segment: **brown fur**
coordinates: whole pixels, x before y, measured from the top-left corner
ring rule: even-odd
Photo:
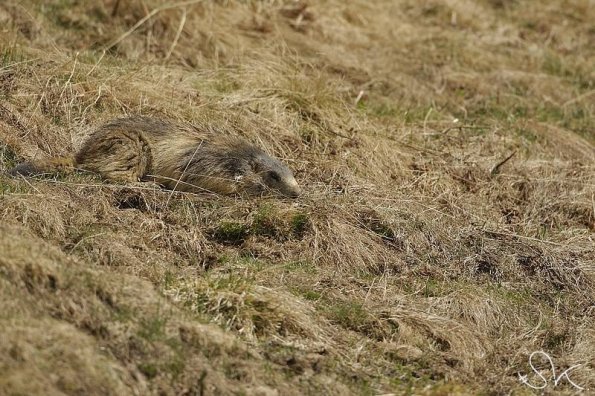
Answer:
[[[269,191],[275,191],[287,196],[295,197],[300,194],[300,189],[291,171],[283,163],[241,139],[223,136],[188,125],[147,117],[120,118],[102,126],[89,137],[73,158],[57,158],[19,165],[12,170],[13,174],[29,175],[77,168],[98,173],[107,179],[123,181],[155,181],[170,189],[194,192],[207,191],[224,194],[242,193],[259,194]]]

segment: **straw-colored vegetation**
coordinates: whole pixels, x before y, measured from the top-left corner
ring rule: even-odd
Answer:
[[[528,354],[541,349],[551,355],[558,371],[580,364],[569,376],[579,386],[595,389],[595,8],[592,1],[440,0],[267,1],[188,1],[176,4],[154,0],[52,1],[4,0],[0,10],[0,394],[405,394],[527,394],[532,390],[519,381],[519,374],[530,374]],[[287,162],[306,192],[298,200],[181,194],[142,184],[116,184],[82,172],[34,179],[8,177],[5,172],[20,161],[73,153],[92,129],[106,120],[130,114],[151,115],[188,122],[209,119],[225,133],[240,135]],[[563,378],[555,389],[551,379],[547,391],[572,393],[576,390]]]

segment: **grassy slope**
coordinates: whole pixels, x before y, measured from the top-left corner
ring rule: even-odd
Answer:
[[[72,153],[95,124],[123,114],[149,114],[195,122],[210,120],[225,133],[240,134],[290,163],[307,193],[297,201],[198,196],[104,182],[90,175],[78,174],[38,180],[16,180],[0,174],[0,331],[0,388],[16,394],[131,393],[200,394],[239,393],[260,394],[425,392],[430,394],[527,392],[518,380],[518,372],[528,372],[527,355],[536,349],[549,352],[560,367],[583,363],[571,376],[576,383],[595,388],[595,213],[594,32],[595,8],[585,1],[431,1],[321,1],[305,7],[290,1],[209,1],[159,11],[129,35],[134,24],[162,3],[155,0],[104,2],[8,0],[0,4],[0,172],[22,159]],[[513,159],[491,172],[512,151]],[[572,392],[567,382],[557,390]]]

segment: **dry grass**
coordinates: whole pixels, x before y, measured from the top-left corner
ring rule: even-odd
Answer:
[[[12,179],[0,173],[0,296],[2,303],[0,353],[0,389],[10,394],[380,394],[522,394],[530,389],[519,382],[519,373],[530,373],[528,355],[540,349],[551,354],[559,370],[581,364],[570,376],[576,384],[595,389],[595,82],[595,9],[590,2],[572,0],[541,3],[497,0],[304,2],[282,1],[191,1],[169,7],[155,0],[84,2],[57,0],[42,2],[9,0],[0,4],[0,172],[21,160],[72,153],[97,123],[125,114],[148,114],[199,123],[209,121],[224,133],[240,134],[290,164],[307,194],[296,201],[235,198],[165,192],[153,186],[109,184],[90,174],[59,175],[50,179]],[[549,392],[574,393],[570,383],[563,381]]]

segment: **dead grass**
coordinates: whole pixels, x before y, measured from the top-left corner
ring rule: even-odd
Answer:
[[[587,2],[447,1],[365,1],[337,2],[247,1],[199,2],[160,9],[160,1],[105,1],[93,3],[58,0],[48,2],[10,1],[0,4],[0,171],[22,160],[72,153],[97,123],[126,114],[148,114],[215,126],[223,133],[242,135],[290,164],[307,194],[296,201],[252,199],[173,193],[150,186],[111,184],[84,173],[41,179],[12,179],[0,173],[0,291],[3,304],[0,388],[8,393],[163,394],[503,394],[528,392],[517,375],[531,372],[527,356],[538,349],[550,353],[560,370],[582,363],[570,376],[575,383],[594,388],[595,213],[594,30],[595,9]],[[573,393],[570,383],[564,382],[550,392]],[[491,171],[514,151],[515,155],[495,172]]]

